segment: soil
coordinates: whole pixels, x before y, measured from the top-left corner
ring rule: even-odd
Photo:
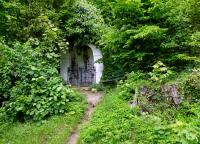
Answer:
[[[76,128],[72,133],[69,139],[66,144],[77,144],[80,134],[80,126],[84,124],[89,121],[98,103],[100,102],[103,95],[103,93],[101,92],[93,92],[91,91],[87,88],[80,88],[80,92],[84,94],[85,94],[86,97],[89,105],[88,106],[87,111],[86,111],[84,116],[80,123],[79,124]]]

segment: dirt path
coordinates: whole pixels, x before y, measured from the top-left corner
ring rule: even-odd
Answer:
[[[83,118],[80,123],[77,127],[72,133],[67,143],[65,144],[77,144],[79,138],[80,132],[80,126],[90,120],[91,117],[98,103],[100,102],[103,95],[103,93],[101,92],[92,92],[87,90],[83,88],[81,88],[80,91],[86,95],[87,100],[89,104],[86,112]]]

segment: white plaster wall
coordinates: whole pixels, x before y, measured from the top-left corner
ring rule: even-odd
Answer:
[[[89,44],[88,46],[90,47],[92,51],[93,57],[90,57],[89,61],[94,61],[94,66],[96,70],[95,81],[95,83],[99,83],[101,79],[103,72],[103,63],[99,63],[96,61],[102,58],[102,54],[100,50],[98,48],[97,49],[95,45]],[[62,53],[61,56],[61,67],[60,69],[61,75],[66,83],[67,81],[68,83],[68,68],[70,67],[71,63],[71,58],[70,54],[71,55],[69,51],[66,51],[66,53]],[[76,60],[79,66],[80,67],[84,67],[83,56],[84,55],[79,55],[81,56],[78,56]]]
[[[92,49],[94,60],[94,64],[96,71],[96,83],[99,83],[101,79],[103,72],[103,63],[98,63],[97,60],[101,59],[103,57],[101,52],[95,45],[89,44],[88,46]]]
[[[71,57],[68,50],[67,52],[66,50],[66,53],[62,53],[61,56],[61,68],[60,66],[61,70],[60,68],[61,75],[66,83],[67,81],[68,83],[68,68],[71,64]]]

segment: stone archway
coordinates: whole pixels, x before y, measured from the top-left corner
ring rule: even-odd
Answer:
[[[81,86],[88,86],[94,83],[99,83],[101,79],[103,70],[103,65],[102,63],[98,63],[97,60],[101,59],[102,57],[101,51],[95,47],[96,46],[89,44],[91,45],[86,45],[79,48],[75,47],[69,50],[61,55],[61,74],[65,82],[66,82],[72,85]]]

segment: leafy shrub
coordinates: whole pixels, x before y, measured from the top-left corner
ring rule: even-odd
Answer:
[[[60,17],[61,22],[62,20],[62,25],[59,26],[62,28],[62,29],[66,38],[69,39],[71,44],[83,44],[87,43],[96,42],[97,39],[99,39],[99,32],[100,32],[103,25],[104,21],[101,15],[100,16],[100,11],[95,7],[88,1],[82,0],[78,0],[80,1],[75,0],[75,3],[70,8],[68,4],[64,5],[63,6],[63,7],[59,13]]]
[[[119,98],[120,97],[124,100],[128,100],[126,101],[133,99],[134,96],[138,88],[142,86],[141,85],[145,83],[146,84],[147,84],[146,81],[142,80],[148,77],[147,76],[147,75],[143,73],[139,72],[133,72],[127,75],[127,80],[123,81],[125,82],[121,81],[119,82],[118,86],[121,90],[119,94]]]
[[[164,108],[166,106],[178,105],[182,102],[187,101],[191,101],[195,102],[199,101],[200,97],[199,98],[200,90],[200,80],[199,82],[200,76],[199,69],[193,69],[193,71],[191,74],[191,70],[186,71],[180,74],[181,73],[178,74],[174,73],[165,66],[162,62],[158,62],[152,67],[154,67],[153,71],[147,74],[139,72],[135,73],[135,72],[130,73],[127,77],[127,80],[123,81],[120,82],[118,86],[121,90],[119,94],[119,97],[129,102],[134,101],[137,99],[137,101],[144,101],[143,106],[146,105],[146,106],[151,104],[156,105],[156,103],[163,104]]]
[[[191,117],[185,117],[182,112],[183,111],[178,110],[174,110],[173,115],[169,116],[172,119],[167,119],[167,113],[169,112],[160,113],[160,115],[158,110],[155,115],[147,115],[140,117],[136,117],[136,118],[133,122],[134,131],[135,137],[134,142],[137,143],[141,143],[145,144],[152,143],[157,143],[161,144],[170,143],[170,144],[181,143],[181,144],[188,143],[196,144],[199,143],[200,137],[199,132],[200,134],[200,130],[198,126],[197,122],[199,119],[199,117],[197,121],[197,113]],[[195,105],[197,106],[192,105],[189,109],[198,108],[199,110],[199,106]]]
[[[132,109],[128,106],[127,102],[123,100],[119,97],[119,93],[122,89],[118,88],[118,89],[107,94],[102,104],[96,110],[93,116],[91,121],[84,126],[81,131],[81,137],[79,141],[80,144],[100,143],[104,143],[113,144],[113,143],[126,144],[136,143],[141,144],[165,144],[167,143],[174,144],[178,143],[183,144],[198,144],[200,140],[200,130],[199,125],[200,115],[200,108],[199,103],[187,104],[189,103],[184,103],[177,109],[170,107],[164,110],[162,110],[157,107],[157,109],[154,109],[153,113],[141,113],[140,108],[136,107]]]
[[[68,111],[68,106],[70,102],[77,101],[81,100],[78,94],[74,92],[71,88],[68,88],[62,84],[62,79],[58,76],[59,74],[56,68],[45,60],[38,48],[34,49],[27,43],[23,44],[17,43],[14,45],[9,47],[2,43],[0,45],[1,54],[2,56],[0,62],[0,82],[0,91],[1,99],[5,113],[9,115],[14,119],[23,120],[27,119],[40,120],[55,114],[62,114]]]
[[[97,84],[94,84],[90,86],[92,89],[96,89],[97,91],[101,91],[105,90],[105,86],[101,83]]]
[[[163,62],[159,61],[157,63],[153,65],[153,71],[149,73],[151,77],[151,79],[152,81],[161,82],[165,79],[169,77],[169,76],[173,74],[171,70],[169,70],[169,69]]]
[[[193,70],[195,71],[191,74],[190,75],[183,84],[184,94],[185,98],[189,100],[198,101],[200,100],[200,72],[197,68],[197,70]]]

